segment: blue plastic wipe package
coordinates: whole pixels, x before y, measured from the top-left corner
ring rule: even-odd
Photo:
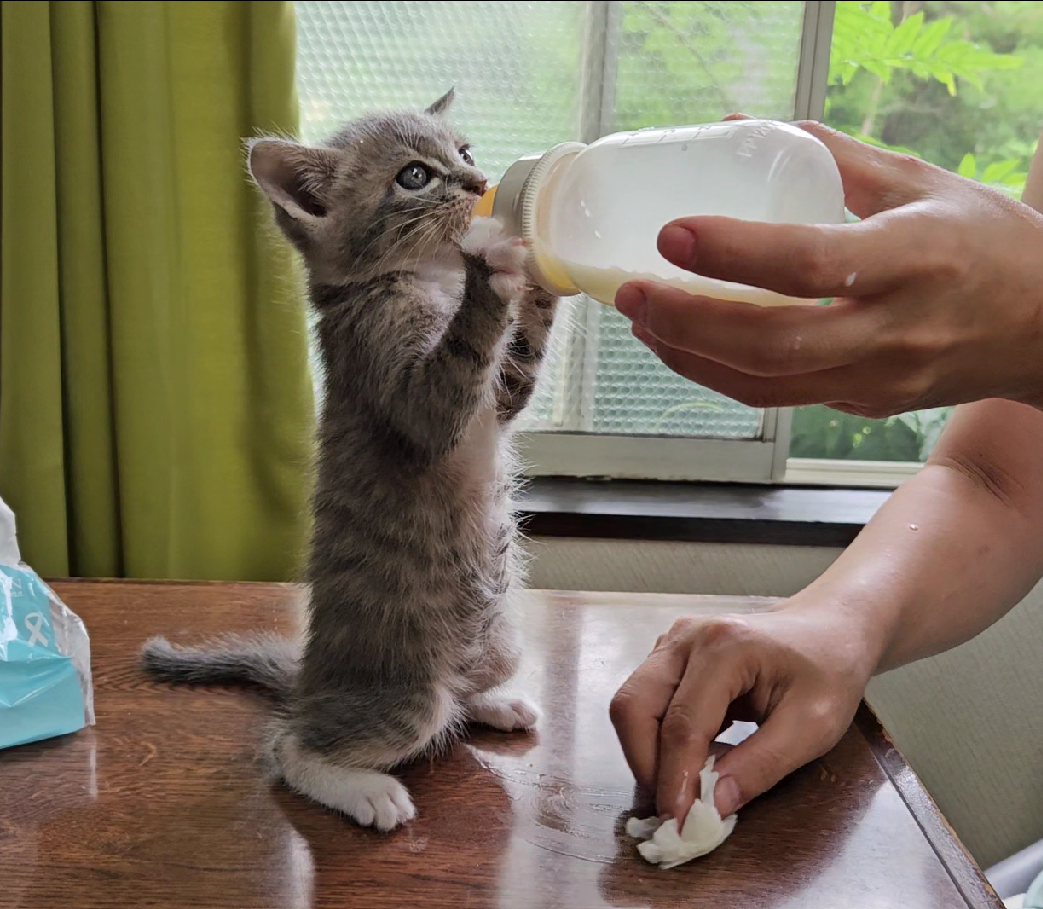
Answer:
[[[74,732],[94,723],[93,692],[90,668],[90,641],[84,625],[31,568],[20,561],[13,514],[0,498],[0,749]]]

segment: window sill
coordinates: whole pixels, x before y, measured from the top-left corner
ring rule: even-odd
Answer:
[[[774,487],[700,483],[667,483],[539,477],[530,481],[519,496],[519,510],[526,533],[532,536],[748,544],[787,545],[839,548],[847,546],[892,492],[881,489]]]

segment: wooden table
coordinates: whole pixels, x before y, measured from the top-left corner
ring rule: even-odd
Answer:
[[[642,862],[622,827],[635,806],[635,791],[606,714],[610,695],[674,618],[687,612],[764,609],[766,601],[626,595],[532,594],[527,616],[528,654],[519,678],[545,712],[534,737],[479,733],[444,758],[403,772],[420,811],[417,821],[388,837],[369,832],[263,781],[255,755],[267,703],[239,690],[170,688],[148,682],[136,665],[137,649],[148,634],[162,633],[180,641],[221,630],[296,627],[301,593],[291,586],[74,582],[55,585],[92,633],[98,726],[66,738],[0,751],[0,908],[87,909],[125,907],[272,909],[398,907],[531,909],[617,907],[711,907],[831,909],[946,909],[1001,906],[867,708],[835,750],[742,811],[736,832],[716,853],[666,872]]]

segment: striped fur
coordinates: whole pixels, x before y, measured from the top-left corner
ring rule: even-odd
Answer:
[[[415,815],[409,793],[386,771],[445,745],[469,721],[509,730],[530,728],[537,718],[535,707],[497,692],[517,671],[519,648],[514,604],[524,579],[511,496],[515,478],[509,434],[512,422],[529,402],[546,350],[557,301],[525,283],[523,247],[488,220],[471,221],[470,210],[485,181],[469,161],[464,142],[442,119],[446,98],[424,113],[376,114],[350,124],[324,147],[313,149],[283,140],[262,140],[251,145],[251,173],[272,202],[277,222],[306,262],[325,376],[325,396],[318,428],[318,458],[308,579],[311,590],[307,634],[299,645],[249,638],[184,649],[156,639],[145,644],[144,665],[154,676],[174,681],[223,683],[233,680],[265,685],[281,698],[267,749],[274,771],[291,788],[366,825],[389,830]],[[405,191],[395,176],[416,160],[439,176],[421,191]]]

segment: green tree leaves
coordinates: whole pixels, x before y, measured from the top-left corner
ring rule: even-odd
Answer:
[[[1014,196],[1020,195],[1027,178],[1027,172],[1023,169],[1018,159],[1008,159],[994,162],[985,166],[981,167],[974,153],[967,153],[961,160],[955,172],[959,175],[991,186]]]
[[[829,79],[831,85],[848,85],[861,69],[871,73],[887,85],[896,70],[909,72],[920,79],[933,79],[945,85],[950,95],[956,96],[958,78],[981,88],[981,73],[987,70],[1018,68],[1023,61],[1011,55],[991,53],[962,38],[952,35],[954,20],[948,17],[926,22],[922,10],[893,24],[890,2],[877,0],[873,3],[843,2],[837,3]]]

